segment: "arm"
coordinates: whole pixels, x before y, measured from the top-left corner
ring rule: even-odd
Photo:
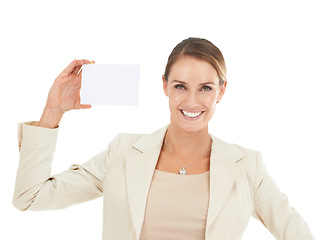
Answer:
[[[103,174],[106,170],[106,156],[104,152],[96,156],[82,166],[77,165],[71,166],[69,170],[55,176],[51,176],[51,164],[55,148],[58,131],[58,125],[64,113],[73,109],[83,109],[90,108],[90,105],[84,105],[80,104],[80,96],[82,65],[85,64],[95,63],[87,60],[73,60],[62,72],[55,80],[49,92],[46,104],[41,118],[39,122],[33,122],[29,125],[25,124],[22,125],[20,141],[20,161],[17,173],[16,184],[13,202],[16,207],[21,210],[39,210],[63,208],[72,204],[81,202],[101,196],[102,188],[101,186]]]
[[[58,131],[58,128],[54,129],[50,129],[23,124],[19,166],[17,173],[15,190],[13,200],[14,206],[20,210],[47,210],[64,208],[71,205],[97,198],[102,196],[102,187],[104,178],[110,164],[110,154],[112,154],[111,148],[115,149],[118,140],[111,143],[108,150],[100,153],[82,165],[72,165],[68,170],[56,175],[51,176],[51,165],[55,148]]]
[[[280,240],[313,240],[315,239],[309,229],[307,224],[297,211],[289,205],[289,202],[286,196],[282,194],[274,182],[265,170],[265,166],[261,159],[261,155],[258,153],[256,161],[256,176],[254,190],[254,211],[253,216],[262,222],[276,238]]]

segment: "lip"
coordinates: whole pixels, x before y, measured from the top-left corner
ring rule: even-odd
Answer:
[[[194,121],[200,118],[201,118],[201,116],[206,112],[204,111],[190,111],[183,109],[179,109],[180,114],[187,120]],[[188,117],[185,115],[184,115],[182,111],[183,111],[183,110],[187,112],[196,113],[201,112],[201,114],[196,117]]]

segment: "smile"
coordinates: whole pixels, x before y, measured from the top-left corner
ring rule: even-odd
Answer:
[[[183,110],[181,110],[181,111],[185,117],[190,118],[194,118],[198,117],[203,113],[204,113],[203,111],[197,112],[190,112]]]

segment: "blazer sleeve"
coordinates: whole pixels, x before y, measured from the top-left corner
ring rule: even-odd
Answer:
[[[289,205],[288,198],[283,194],[280,191],[265,169],[265,166],[262,160],[260,152],[259,154],[258,152],[256,162],[256,174],[254,190],[254,209],[253,216],[257,219],[279,240],[313,240],[315,239],[309,229],[308,225],[297,211]]]
[[[56,145],[58,129],[51,129],[34,126],[30,124],[22,124],[20,150],[20,156],[13,199],[14,206],[20,210],[46,210],[59,209],[100,197],[103,191],[103,181],[106,173],[110,165],[110,157],[118,141],[118,137],[109,145],[108,150],[100,153],[82,165],[71,165],[67,171],[51,176],[51,165]]]

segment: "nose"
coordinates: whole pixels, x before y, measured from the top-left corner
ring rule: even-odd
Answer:
[[[188,91],[186,97],[186,104],[188,108],[197,108],[199,105],[199,97],[197,93],[198,92],[192,91]]]

